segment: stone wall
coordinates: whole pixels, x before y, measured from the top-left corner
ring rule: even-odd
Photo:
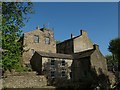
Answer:
[[[28,73],[26,73],[14,75],[8,75],[6,79],[5,77],[3,80],[3,87],[8,88],[40,88],[48,86],[47,85],[47,81],[45,77],[43,76],[37,76],[36,73],[30,72]]]
[[[51,78],[51,71],[55,71],[55,78],[62,78],[64,77],[61,77],[62,71],[65,71],[65,77],[67,77],[67,79],[70,79],[71,65],[73,61],[72,59],[66,59],[54,58],[46,57],[42,57],[36,53],[35,53],[30,61],[31,63],[32,68],[35,72],[36,71],[40,74],[47,76],[45,77]],[[55,64],[53,65],[51,65],[51,60],[55,60]],[[62,65],[62,61],[64,60],[65,61],[65,65]]]
[[[72,69],[72,81],[75,82],[83,81],[87,79],[89,80],[91,78],[90,73],[90,57],[84,57],[86,58],[82,58],[75,60],[73,60]]]
[[[57,43],[56,49],[57,47],[57,53],[60,53],[71,54],[83,51],[91,49],[93,49],[93,44],[90,39],[89,39],[86,31],[82,30],[81,31],[81,35],[75,37],[71,37],[71,39],[66,40],[58,44]]]
[[[88,50],[93,48],[93,44],[90,39],[89,39],[86,31],[82,30],[81,31],[81,35],[79,37],[75,38],[73,42],[74,42],[74,53],[80,52],[83,51]]]
[[[99,76],[100,72],[100,68],[104,74],[107,75],[107,63],[106,59],[102,54],[99,49],[98,45],[94,45],[95,50],[91,56],[91,65],[94,69],[95,68],[96,71]]]
[[[74,60],[68,59],[64,59],[54,58],[47,58],[43,57],[42,60],[42,71],[44,71],[45,69],[46,73],[45,73],[47,77],[48,75],[48,78],[51,78],[51,71],[55,71],[55,77],[56,79],[59,78],[63,79],[65,77],[62,77],[62,71],[65,71],[65,75],[66,79],[70,79],[71,65],[73,61]],[[55,66],[54,64],[52,67],[51,62],[52,59],[55,60]],[[65,62],[65,64],[66,65],[62,66],[62,60],[66,61]]]
[[[69,40],[64,41],[61,43],[57,44],[56,49],[57,49],[57,53],[70,54],[72,54],[74,52],[73,47],[73,39],[69,39]]]
[[[38,51],[49,52],[56,53],[56,43],[54,39],[54,35],[53,31],[47,29],[45,30],[36,29],[38,30],[34,30],[30,32],[24,33],[23,41],[24,49],[25,52],[23,54],[23,59],[24,63],[29,63],[29,59],[30,60],[32,56],[34,51]],[[35,35],[39,37],[39,42],[38,43],[34,42],[34,37]],[[49,38],[50,39],[50,43],[48,44],[45,43],[46,38]]]

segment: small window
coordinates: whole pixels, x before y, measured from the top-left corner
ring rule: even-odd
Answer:
[[[54,67],[55,63],[55,60],[52,59],[51,61],[51,65],[53,65]]]
[[[51,78],[55,78],[55,71],[51,71]]]
[[[38,35],[34,35],[34,41],[35,43],[39,43],[39,36]]]
[[[47,37],[45,39],[45,44],[50,44],[50,39],[51,38]]]
[[[65,60],[62,60],[62,66],[65,66]]]
[[[34,49],[31,49],[32,56],[33,54],[34,56],[34,51],[35,53]]]
[[[62,71],[61,76],[64,77],[66,76],[65,73],[66,75],[65,71]]]

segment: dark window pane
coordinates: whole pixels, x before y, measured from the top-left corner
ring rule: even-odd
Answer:
[[[51,77],[54,78],[55,76],[55,71],[51,71]]]
[[[65,71],[62,71],[62,77],[65,77]]]
[[[62,60],[62,66],[65,66],[65,60]]]
[[[51,60],[51,65],[55,65],[55,60]]]

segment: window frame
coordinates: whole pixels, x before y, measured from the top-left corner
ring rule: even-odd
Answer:
[[[50,73],[50,77],[53,78],[55,78],[55,71],[52,70]]]
[[[45,44],[50,44],[50,38],[49,37],[45,37]]]
[[[65,60],[62,60],[61,63],[62,66],[65,66],[66,64]],[[64,63],[63,64],[63,62],[64,62]]]
[[[39,43],[39,35],[34,35],[34,43]]]
[[[51,64],[50,62],[51,66],[55,66],[55,60],[53,59],[51,59]]]
[[[62,70],[61,73],[61,77],[66,77],[66,71]],[[64,71],[64,76],[63,74]]]
[[[35,52],[35,50],[33,49],[31,49],[32,55],[33,56]]]

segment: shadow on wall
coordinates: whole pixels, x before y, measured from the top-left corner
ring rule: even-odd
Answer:
[[[56,61],[53,63],[52,63],[49,61],[43,64],[43,70],[42,74],[44,74],[46,76],[47,80],[47,85],[50,86],[56,86],[56,87],[60,86],[64,86],[70,82],[70,66],[69,68],[67,62],[65,62],[65,63],[62,67],[61,64],[62,64],[61,61],[54,60]]]
[[[103,72],[101,68],[98,69],[99,75],[97,73],[95,69],[96,68],[91,68],[89,72],[91,74],[88,74],[92,77],[90,78],[86,78],[88,77],[81,79],[83,80],[81,80],[77,82],[72,83],[71,85],[66,87],[62,87],[62,88],[66,88],[76,90],[112,90],[110,88],[110,84],[108,76],[106,76]]]
[[[98,71],[99,75],[98,75],[96,70],[95,68],[91,68],[89,72],[90,78],[87,77],[89,76],[87,76],[81,80],[76,82],[72,82],[71,80],[72,76],[71,78],[71,72],[69,70],[72,68],[68,67],[67,62],[66,65],[64,67],[60,67],[59,63],[61,62],[59,61],[54,62],[56,63],[54,67],[54,64],[52,67],[51,62],[48,62],[44,63],[43,68],[42,75],[46,75],[45,76],[47,80],[47,85],[50,86],[55,86],[57,90],[63,90],[61,89],[66,90],[72,89],[75,90],[110,90],[110,83],[108,77],[109,76],[106,76],[103,72],[101,68],[98,69]],[[62,73],[62,71],[65,71],[65,73]],[[70,75],[70,79],[68,78]]]

